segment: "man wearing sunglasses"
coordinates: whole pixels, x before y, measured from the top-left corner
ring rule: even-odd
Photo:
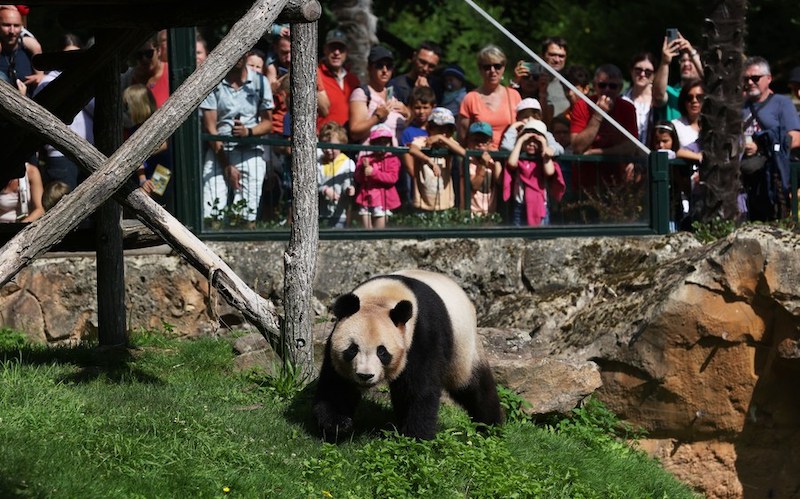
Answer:
[[[582,99],[575,103],[572,111],[571,132],[572,146],[575,154],[608,155],[633,155],[636,150],[635,145],[601,115],[593,109]],[[596,69],[593,84],[594,94],[590,98],[613,119],[619,123],[633,136],[637,136],[638,130],[635,106],[629,101],[621,97],[623,77],[622,71],[614,64],[604,64]],[[574,177],[579,188],[588,189],[605,184],[618,184],[627,180],[626,165],[615,163],[584,163]]]
[[[745,97],[743,109],[744,147],[742,180],[747,194],[748,217],[752,220],[770,220],[788,217],[789,185],[789,157],[791,148],[800,147],[800,120],[790,99],[786,96],[774,94],[769,87],[772,81],[772,77],[769,64],[763,57],[749,57],[743,64],[742,86]],[[765,157],[764,166],[759,170],[748,172],[745,166],[746,160],[758,155]]]
[[[431,41],[423,41],[412,55],[410,71],[393,78],[387,85],[394,88],[394,95],[397,100],[409,106],[412,89],[416,87],[431,87],[435,92],[437,102],[441,102],[444,90],[441,81],[432,74],[438,65],[442,54],[441,46]]]
[[[157,33],[155,34],[136,51],[131,56],[132,67],[121,76],[121,86],[122,90],[134,84],[141,84],[146,86],[156,99],[156,107],[160,108],[170,95],[168,63],[161,60],[161,50]]]

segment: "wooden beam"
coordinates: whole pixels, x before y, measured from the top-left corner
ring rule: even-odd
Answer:
[[[83,29],[100,27],[107,28],[145,28],[153,31],[170,27],[178,27],[218,25],[237,20],[245,13],[251,4],[250,0],[229,0],[223,3],[211,0],[199,0],[192,3],[163,4],[163,2],[151,2],[147,5],[108,5],[95,7],[88,11],[85,7],[67,8],[59,14],[60,23],[73,29]],[[322,8],[317,0],[290,0],[275,21],[283,23],[304,23],[316,21],[321,17]]]
[[[65,197],[41,218],[31,224],[0,249],[0,285],[5,284],[32,260],[52,247],[102,203],[112,196],[130,206],[141,220],[158,233],[190,263],[209,277],[211,283],[230,304],[240,310],[270,341],[277,342],[279,335],[279,321],[273,306],[248,287],[226,264],[175,218],[140,190],[128,182],[130,176],[152,150],[168,138],[243,55],[266,31],[286,4],[286,0],[257,0],[249,11],[231,29],[201,67],[189,77],[139,130],[120,147],[112,157],[107,158],[40,106],[30,103],[9,86],[0,86],[0,111],[12,121],[36,131],[40,138],[52,143],[78,164],[97,171]]]

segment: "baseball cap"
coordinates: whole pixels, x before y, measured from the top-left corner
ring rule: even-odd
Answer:
[[[380,45],[376,45],[371,48],[367,59],[369,64],[372,64],[384,59],[388,59],[394,62],[394,57],[391,51],[385,47]]]
[[[533,98],[526,98],[521,100],[519,104],[516,107],[516,112],[518,112],[529,109],[538,110],[542,110],[541,104],[537,99]]]
[[[333,29],[328,32],[325,39],[325,45],[333,43],[340,43],[345,45],[349,44],[345,33],[338,29]]]
[[[468,131],[469,134],[477,133],[485,135],[491,137],[493,136],[491,125],[485,122],[479,121],[471,124]]]
[[[440,126],[449,125],[455,125],[455,119],[453,113],[449,109],[442,107],[435,107],[432,111],[428,119],[428,121]]]
[[[535,119],[531,119],[526,122],[523,128],[523,132],[532,132],[537,133],[542,135],[546,135],[547,127],[545,123],[539,120]]]
[[[791,83],[800,83],[800,66],[795,66],[790,72],[788,81]]]
[[[450,64],[443,72],[443,76],[454,76],[464,82],[466,78],[463,68],[456,64]]]
[[[392,130],[387,126],[382,124],[378,124],[371,128],[369,138],[370,141],[380,138],[392,138],[393,136]]]

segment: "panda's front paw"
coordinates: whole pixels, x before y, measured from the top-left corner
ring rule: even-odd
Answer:
[[[335,442],[343,437],[352,433],[353,429],[353,419],[348,416],[340,414],[330,410],[326,405],[321,404],[314,407],[314,412],[323,437],[327,442]]]

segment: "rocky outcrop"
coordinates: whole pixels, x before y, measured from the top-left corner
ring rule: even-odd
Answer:
[[[712,245],[702,247],[687,233],[661,237],[536,240],[323,241],[320,245],[314,307],[321,319],[314,332],[321,343],[331,328],[326,308],[335,297],[372,275],[405,267],[419,267],[446,272],[462,284],[477,305],[483,341],[498,379],[528,399],[537,413],[566,412],[593,392],[622,417],[650,432],[642,446],[682,479],[711,497],[800,497],[800,480],[792,471],[800,468],[800,408],[790,389],[800,370],[800,261],[795,256],[800,240],[796,234],[764,228],[748,228]],[[97,335],[93,258],[41,258],[0,291],[0,314],[5,325],[26,331],[35,342],[66,343]],[[173,255],[127,257],[128,321],[132,326],[162,327],[162,321],[171,324],[180,335],[223,334],[228,327],[247,329],[241,316],[208,290],[206,280]],[[214,248],[248,284],[282,306],[283,243],[211,243]],[[240,368],[274,363],[265,344],[256,336],[237,340]]]

